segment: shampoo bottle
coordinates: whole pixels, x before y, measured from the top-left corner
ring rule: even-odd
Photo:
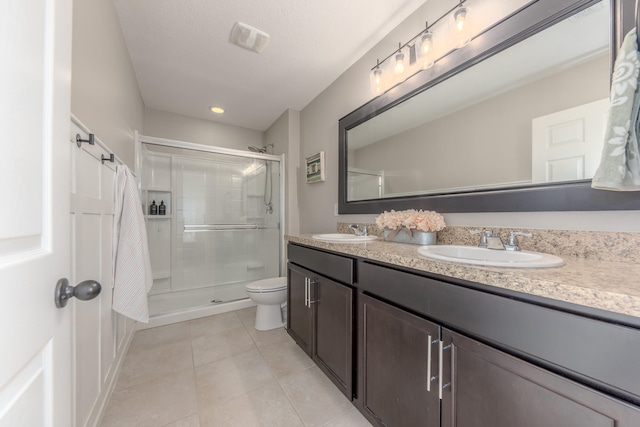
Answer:
[[[158,207],[155,202],[155,200],[153,200],[152,203],[149,208],[149,215],[157,215],[158,213]]]

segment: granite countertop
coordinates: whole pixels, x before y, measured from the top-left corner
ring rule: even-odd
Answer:
[[[328,243],[315,240],[309,235],[287,235],[285,240],[335,252],[383,262],[400,266],[497,287],[505,289],[627,315],[640,317],[640,265],[632,259],[619,260],[597,259],[559,254],[565,262],[564,266],[552,268],[507,268],[470,265],[429,259],[418,254],[416,245],[379,241],[364,243]]]

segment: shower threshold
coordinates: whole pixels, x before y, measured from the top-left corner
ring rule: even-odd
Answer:
[[[248,299],[245,296],[244,298],[240,298],[225,300],[219,300],[217,299],[211,300],[211,304],[217,305],[218,304],[222,304],[234,302]]]

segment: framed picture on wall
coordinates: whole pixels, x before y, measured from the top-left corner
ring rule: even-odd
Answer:
[[[322,151],[306,159],[306,183],[313,183],[318,182],[325,181],[324,151]]]

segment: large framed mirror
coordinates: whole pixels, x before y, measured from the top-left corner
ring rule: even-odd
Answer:
[[[422,71],[339,120],[339,212],[343,214],[358,213],[378,213],[384,210],[417,208],[449,212],[471,212],[625,210],[640,209],[640,193],[592,190],[589,182],[599,164],[608,99],[612,62],[623,37],[636,24],[633,0],[534,0],[476,37],[468,46],[451,52],[428,70]]]

